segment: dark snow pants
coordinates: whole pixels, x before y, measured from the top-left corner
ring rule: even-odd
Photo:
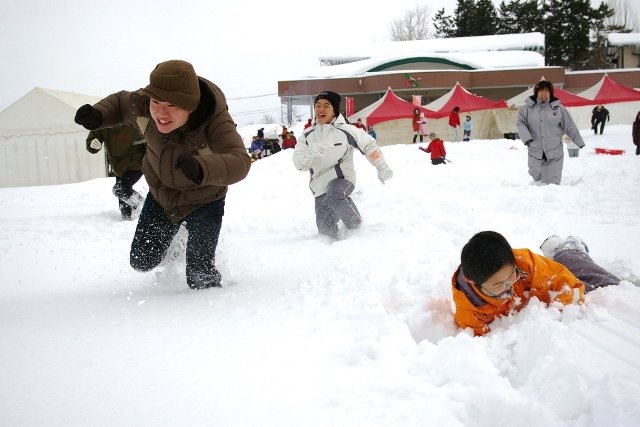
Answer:
[[[130,264],[137,271],[148,271],[156,267],[164,258],[174,237],[178,232],[183,222],[188,232],[186,251],[186,274],[188,287],[199,289],[215,286],[220,286],[221,276],[215,267],[215,254],[224,213],[225,199],[215,201],[198,209],[184,219],[181,223],[173,224],[166,215],[151,193],[148,193],[139,218],[135,234],[132,242],[130,256]]]
[[[358,228],[361,223],[361,217],[357,208],[349,196],[354,191],[354,185],[349,181],[343,178],[337,178],[330,182],[326,193],[320,196],[316,197],[315,202],[316,224],[320,233],[338,239],[338,223],[341,219],[348,229]]]
[[[592,129],[594,130],[594,134],[597,134],[598,132],[598,125],[600,125],[600,129],[599,132],[602,136],[605,125],[605,118],[599,119],[601,118],[596,118],[592,124]]]

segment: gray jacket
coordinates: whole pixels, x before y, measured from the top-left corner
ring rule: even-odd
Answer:
[[[544,153],[547,159],[554,159],[563,156],[562,134],[568,135],[578,147],[582,148],[585,144],[573,120],[566,109],[562,106],[556,97],[547,102],[541,102],[534,96],[526,98],[525,105],[520,108],[517,119],[517,128],[522,142],[533,139],[528,148],[530,155],[538,159],[542,159]]]
[[[311,128],[305,129],[295,148],[293,155],[293,161],[296,168],[302,171],[310,171],[310,188],[315,198],[325,194],[329,183],[337,178],[343,178],[356,185],[356,177],[353,158],[354,147],[358,149],[362,154],[367,155],[378,148],[375,139],[361,129],[347,123],[340,114],[331,124],[314,124]],[[311,161],[317,151],[324,152],[322,156],[316,157],[315,161]],[[323,145],[319,150],[316,145]]]

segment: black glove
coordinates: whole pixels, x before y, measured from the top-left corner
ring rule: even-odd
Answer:
[[[193,181],[198,184],[202,183],[203,175],[203,171],[196,158],[192,155],[188,153],[183,153],[178,156],[175,162],[175,169],[180,169],[185,176]]]
[[[76,123],[83,126],[87,129],[92,130],[96,129],[101,126],[103,121],[101,112],[90,105],[86,104],[80,107],[77,111],[74,119]]]

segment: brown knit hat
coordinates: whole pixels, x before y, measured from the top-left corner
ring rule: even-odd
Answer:
[[[194,111],[197,107],[200,99],[200,91],[198,79],[193,67],[190,63],[180,60],[170,60],[158,64],[150,74],[150,84],[145,87],[141,92],[146,95],[161,102],[167,102],[190,111]]]

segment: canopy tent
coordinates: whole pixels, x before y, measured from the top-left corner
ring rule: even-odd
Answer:
[[[414,109],[417,108],[426,115],[424,117],[434,117],[434,112],[424,107],[416,105],[404,100],[393,93],[389,87],[385,94],[380,99],[347,118],[351,122],[355,122],[359,117],[368,126],[372,126],[376,124],[391,120],[402,119],[411,119]]]
[[[572,107],[590,105],[595,105],[596,103],[592,100],[582,97],[554,86],[554,96],[559,99],[561,104],[566,107]],[[533,95],[533,90],[530,88],[507,100],[507,104],[511,107],[521,107],[527,98]]]
[[[94,156],[87,152],[85,142],[88,131],[74,123],[74,116],[78,107],[84,104],[95,104],[100,98],[68,92],[63,92],[40,88],[35,88],[0,113],[0,187],[59,184],[77,182],[106,176],[104,150]]]
[[[455,86],[448,92],[425,106],[427,108],[436,112],[435,116],[436,118],[448,116],[454,107],[458,106],[461,112],[468,112],[492,109],[508,108],[507,104],[504,100],[496,101],[490,100],[486,98],[472,94],[461,86],[459,82],[456,82]]]
[[[640,101],[640,92],[630,87],[622,85],[617,83],[608,76],[607,73],[601,80],[591,87],[578,94],[583,97],[595,101],[599,104],[634,101]]]
[[[593,105],[604,105],[610,113],[610,117],[609,124],[625,124],[632,123],[635,119],[637,112],[640,111],[640,92],[636,89],[616,83],[607,73],[600,81],[584,91],[579,93],[580,96],[593,100]],[[590,127],[591,121],[591,109],[588,115],[588,126],[586,117],[573,118],[581,128]],[[571,108],[570,113],[575,114]]]
[[[467,90],[457,81],[453,88],[439,98],[426,105],[428,109],[435,110],[435,120],[430,120],[430,129],[434,131],[438,136],[445,140],[450,140],[450,128],[448,124],[448,117],[453,108],[457,106],[460,108],[461,121],[464,121],[467,115],[471,117],[472,125],[471,139],[490,139],[503,137],[504,133],[508,132],[500,123],[496,121],[496,112],[508,109],[507,103],[504,100],[496,101],[472,94]],[[459,134],[461,139],[462,132],[460,129]]]
[[[554,86],[554,96],[559,99],[562,105],[566,107],[579,129],[589,128],[592,109],[596,102],[582,97]],[[533,95],[533,90],[530,88],[506,101],[509,106],[509,110],[499,112],[497,121],[504,124],[509,130],[508,132],[517,133],[515,122],[517,119],[518,110],[524,105],[527,98]],[[544,80],[543,76],[540,80]]]

